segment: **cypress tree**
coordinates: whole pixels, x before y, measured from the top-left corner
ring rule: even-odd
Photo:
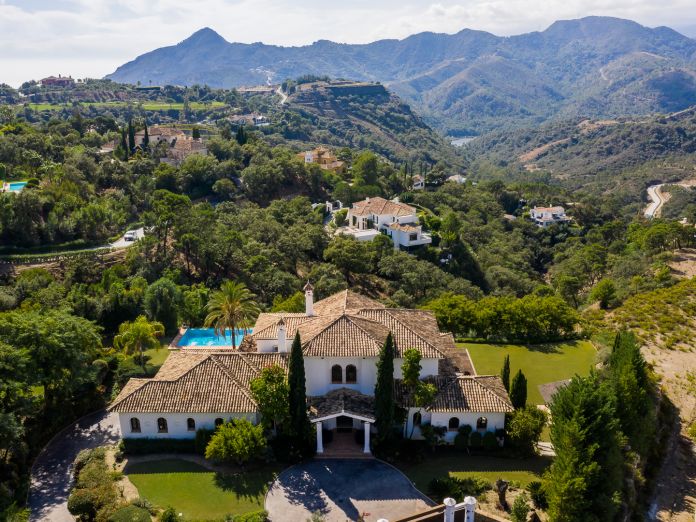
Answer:
[[[586,378],[577,377],[557,392],[551,405],[551,421],[550,436],[557,456],[544,477],[544,488],[548,496],[550,520],[567,522],[608,521],[614,520],[620,506],[619,498],[623,487],[623,461],[621,453],[621,436],[616,418],[616,403],[609,384],[594,373]]]
[[[144,134],[142,145],[142,150],[147,151],[149,147],[149,134],[148,130],[147,123],[145,123]]]
[[[307,411],[306,396],[306,384],[304,363],[299,332],[297,332],[293,341],[290,355],[288,377],[289,397],[288,397],[290,421],[290,434],[294,443],[295,449],[305,456],[311,453],[313,447],[311,437],[312,430]]]
[[[128,160],[129,154],[129,150],[127,145],[126,136],[126,131],[122,129],[121,134],[121,139],[119,147],[122,150],[123,160]]]
[[[128,125],[128,147],[129,153],[134,151],[135,149],[135,129],[132,123],[132,120],[129,120]]]
[[[383,441],[390,439],[392,435],[395,411],[394,394],[394,344],[392,335],[390,331],[380,352],[377,364],[377,377],[374,396],[375,396],[375,414],[376,420],[375,424],[378,431],[378,440]]]
[[[239,145],[243,145],[247,143],[247,134],[244,125],[240,125],[237,131],[236,136],[235,138]]]
[[[515,409],[520,409],[526,407],[527,393],[527,380],[520,369],[514,377],[511,384],[509,393],[512,404]]]
[[[505,387],[506,391],[510,392],[510,359],[509,355],[506,355],[503,366],[501,370],[501,378]]]

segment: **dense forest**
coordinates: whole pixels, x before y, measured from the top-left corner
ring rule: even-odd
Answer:
[[[228,117],[212,118],[217,108],[177,109],[176,120],[205,133],[209,155],[191,155],[177,167],[159,161],[147,146],[103,152],[102,146],[151,124],[154,113],[141,102],[49,108],[5,105],[0,110],[0,175],[5,181],[28,180],[22,192],[0,194],[0,255],[19,264],[5,264],[0,289],[0,477],[0,510],[25,501],[29,465],[46,440],[69,421],[108,402],[130,376],[148,375],[135,356],[113,347],[120,326],[141,316],[161,322],[169,336],[182,324],[201,325],[210,292],[229,279],[245,283],[262,309],[293,311],[302,307],[300,289],[310,279],[318,300],[348,286],[393,306],[432,308],[443,328],[460,336],[496,341],[533,343],[599,335],[620,326],[602,316],[604,310],[632,306],[644,296],[659,297],[679,284],[669,265],[674,249],[696,246],[693,231],[672,219],[645,221],[628,211],[622,197],[534,181],[506,180],[480,174],[478,183],[445,182],[448,176],[462,172],[464,154],[451,148],[396,99],[385,93],[375,96],[315,94],[317,102],[298,109],[297,98],[280,107],[272,96],[247,96],[231,91],[210,98],[242,112],[266,110],[273,123],[257,128],[234,124]],[[324,200],[340,199],[345,206],[365,197],[378,195],[410,203],[417,207],[422,225],[433,234],[433,245],[411,253],[395,251],[388,236],[380,236],[369,244],[333,234],[336,223],[326,215]],[[330,144],[349,168],[340,175],[296,158],[304,145]],[[530,206],[565,204],[573,222],[540,229],[527,218]],[[125,249],[107,254],[85,248],[102,245],[141,225],[146,237]],[[590,379],[578,385],[589,406],[600,400]],[[68,250],[81,251],[32,265],[30,257]],[[413,174],[426,174],[427,191],[410,191]],[[608,389],[617,378],[609,371],[600,393],[620,393]],[[628,437],[638,436],[633,425],[621,428]],[[561,492],[551,496],[552,507],[564,501]],[[330,116],[317,109],[325,104],[332,106]],[[552,472],[563,474],[560,463]],[[593,509],[602,510],[601,498]]]

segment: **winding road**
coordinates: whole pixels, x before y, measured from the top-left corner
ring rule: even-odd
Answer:
[[[647,187],[647,191],[648,195],[651,201],[648,205],[644,212],[645,217],[648,219],[652,219],[658,216],[665,201],[665,200],[661,192],[661,188],[665,184],[658,184]]]
[[[120,437],[116,415],[102,410],[79,419],[61,431],[49,442],[36,459],[32,468],[29,495],[30,522],[74,522],[74,518],[67,509],[67,501],[73,478],[72,463],[80,451],[104,445],[117,443]]]

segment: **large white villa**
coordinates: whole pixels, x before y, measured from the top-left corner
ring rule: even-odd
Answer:
[[[420,439],[420,424],[447,427],[445,441],[452,442],[460,426],[467,425],[481,432],[504,428],[505,414],[513,409],[501,379],[496,376],[477,376],[467,351],[456,347],[451,334],[440,332],[433,314],[427,311],[387,308],[378,302],[348,290],[313,303],[313,287],[305,286],[305,313],[261,313],[251,334],[245,336],[237,352],[230,347],[183,348],[172,352],[155,377],[150,379],[130,379],[109,409],[118,413],[122,438],[193,438],[198,428],[211,428],[231,418],[245,418],[256,424],[260,418],[249,387],[265,366],[278,365],[286,369],[293,337],[299,332],[303,348],[310,419],[317,427],[317,453],[324,453],[325,446],[322,434],[326,431],[351,432],[359,430],[362,436],[361,452],[370,453],[370,438],[374,422],[374,393],[378,355],[389,333],[393,335],[396,348],[394,370],[396,399],[408,412],[404,435]],[[403,352],[413,347],[421,353],[421,378],[435,384],[438,391],[431,404],[418,409],[411,403],[401,384]]]
[[[433,241],[430,235],[422,231],[415,208],[402,202],[388,200],[380,197],[373,197],[354,203],[347,213],[347,226],[338,229],[337,233],[349,234],[360,240],[371,240],[381,233],[387,235],[392,239],[395,249],[416,247],[429,244]]]

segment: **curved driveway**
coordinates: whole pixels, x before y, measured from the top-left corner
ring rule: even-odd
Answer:
[[[119,431],[116,416],[103,410],[82,418],[66,428],[52,439],[37,458],[32,468],[29,498],[30,521],[73,522],[75,518],[67,511],[67,500],[72,480],[72,463],[81,450],[108,444],[115,444],[119,439]]]
[[[376,521],[381,518],[393,520],[427,510],[433,503],[412,485],[407,477],[390,465],[375,459],[317,459],[291,467],[280,474],[271,487],[266,497],[265,507],[272,522],[309,520],[314,512],[322,513],[326,522],[344,522],[348,520],[357,520],[361,514],[365,521]]]

